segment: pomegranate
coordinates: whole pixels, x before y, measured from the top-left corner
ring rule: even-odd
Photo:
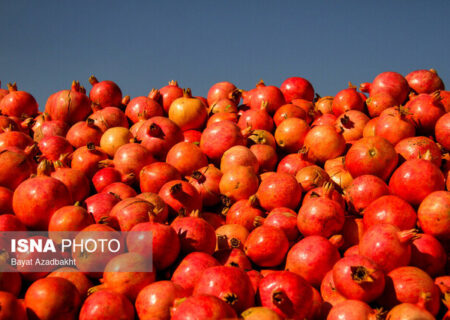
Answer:
[[[376,224],[366,230],[366,231],[360,241],[359,246],[360,254],[370,259],[374,262],[386,273],[398,267],[409,264],[411,256],[411,244],[415,237],[417,232],[414,230],[408,230],[402,231],[398,228],[390,224]]]
[[[208,127],[213,124],[217,122],[219,122],[227,120],[237,124],[238,120],[238,116],[237,113],[221,112],[211,115],[207,122],[206,127]]]
[[[94,175],[99,169],[99,162],[108,158],[108,156],[103,150],[98,147],[96,147],[93,143],[89,143],[87,146],[81,147],[75,150],[72,155],[71,167],[81,171],[85,174],[87,178],[91,179]]]
[[[184,289],[178,285],[170,281],[158,281],[147,286],[138,293],[135,305],[139,319],[146,320],[170,320],[170,309],[176,299],[184,298],[187,295]]]
[[[418,131],[425,134],[429,134],[433,133],[435,125],[439,118],[445,114],[445,109],[440,100],[439,92],[431,94],[421,94],[415,97],[408,102],[405,106],[409,113],[408,118],[416,124]]]
[[[448,112],[437,120],[435,127],[435,131],[436,141],[443,146],[446,150],[450,150],[450,140],[448,132],[450,131],[450,117],[449,112]]]
[[[405,160],[409,160],[413,159],[422,158],[426,160],[431,160],[437,167],[441,167],[441,160],[442,156],[439,148],[435,142],[429,138],[421,136],[406,138],[402,140],[395,145],[395,149],[398,154],[402,156]],[[431,159],[427,159],[429,155]]]
[[[342,90],[336,94],[333,100],[332,105],[332,110],[335,116],[339,116],[345,112],[351,110],[363,111],[364,107],[364,102],[359,93],[357,92],[355,87],[349,84],[349,88]]]
[[[182,259],[175,270],[172,275],[171,281],[176,284],[180,285],[190,296],[194,288],[200,278],[206,269],[211,267],[220,266],[219,262],[214,258],[210,255],[202,252],[192,252]]]
[[[337,304],[329,311],[327,319],[332,320],[344,319],[347,320],[374,320],[380,318],[381,312],[374,311],[367,303],[357,300],[347,300],[341,302]]]
[[[304,78],[298,77],[292,77],[287,79],[281,84],[280,89],[284,97],[286,102],[290,102],[294,99],[303,99],[311,101],[314,99],[314,89],[310,82]]]
[[[418,306],[414,304],[406,303],[401,303],[392,308],[387,314],[386,318],[390,320],[412,320],[416,319],[427,320],[434,320],[435,318],[433,315],[423,308]]]
[[[129,320],[134,319],[134,309],[132,304],[125,295],[109,290],[96,291],[88,297],[82,307],[79,316],[80,320],[98,319],[101,320],[112,319]]]
[[[0,215],[10,213],[14,212],[13,211],[12,207],[13,191],[5,187],[0,186]]]
[[[316,126],[323,125],[335,126],[337,118],[334,114],[328,113],[330,114],[325,114],[318,117],[313,121],[311,125],[312,127]]]
[[[177,81],[171,80],[173,81],[169,81],[168,85],[164,87],[163,87],[159,90],[160,92],[162,103],[163,108],[166,113],[169,111],[170,106],[174,100],[178,98],[183,97],[183,91],[178,85]]]
[[[407,80],[403,76],[395,72],[390,71],[384,72],[376,76],[372,83],[364,83],[360,85],[360,90],[364,92],[369,92],[371,97],[381,92],[384,92],[390,94],[396,100],[396,104],[399,105],[403,103],[406,99],[410,90]]]
[[[147,97],[145,96],[140,96],[132,99],[127,105],[125,110],[125,114],[131,121],[131,122],[135,123],[141,120],[146,120],[152,117],[157,116],[163,116],[163,108],[159,103],[160,97],[160,93],[157,89],[152,89]]]
[[[352,141],[360,139],[363,135],[363,130],[365,126],[369,119],[363,112],[356,110],[350,110],[343,113],[337,118],[335,126],[337,131],[340,132],[346,141]]]
[[[295,178],[286,173],[277,173],[261,182],[256,194],[262,208],[268,211],[278,207],[286,207],[292,209],[296,209],[300,201],[302,192],[302,188]]]
[[[290,208],[286,208],[280,207],[282,208],[276,208],[270,212],[264,220],[264,225],[268,226],[272,226],[281,229],[285,234],[289,242],[292,243],[296,241],[299,235],[299,232],[297,226],[297,216],[295,212],[291,212]]]
[[[12,294],[8,292],[0,291],[0,303],[1,307],[0,312],[0,319],[5,320],[20,320],[27,319],[27,314],[25,306]]]
[[[372,202],[381,197],[389,194],[389,189],[385,182],[381,179],[376,176],[372,175],[361,175],[353,180],[350,186],[344,190],[344,196],[351,209],[359,213],[369,206]]]
[[[280,265],[284,259],[289,247],[289,243],[287,237],[281,229],[271,226],[263,225],[254,229],[249,235],[245,243],[245,254],[257,265],[263,267],[274,267]]]
[[[20,273],[17,272],[17,270],[10,266],[3,265],[0,274],[0,292],[7,292],[11,294],[16,297],[18,297],[20,293],[22,286],[22,279]],[[0,319],[2,319],[1,317],[0,315]],[[1,310],[0,313],[1,316]]]
[[[149,192],[158,193],[163,185],[168,182],[174,180],[181,180],[181,175],[177,169],[171,165],[167,163],[163,162],[155,162],[148,165],[144,166],[141,170],[139,174],[140,179],[140,187],[142,192]]]
[[[236,202],[230,207],[226,213],[226,224],[239,224],[245,227],[249,232],[253,230],[257,223],[256,217],[262,217],[264,214],[262,210],[258,206],[258,202],[256,196],[252,196],[248,199],[243,199]]]
[[[385,285],[385,277],[383,271],[372,261],[370,259],[360,255],[353,255],[339,259],[333,267],[333,279],[338,291],[347,298],[350,299],[363,301],[368,303],[373,301],[379,297],[383,292]]]
[[[145,121],[139,129],[137,133],[137,139],[142,141],[142,145],[150,151],[154,157],[161,160],[165,159],[165,157],[170,148],[177,143],[183,141],[183,135],[179,126],[169,119],[164,117],[154,117]]]
[[[238,112],[238,108],[236,104],[232,99],[227,98],[223,98],[218,100],[211,105],[210,105],[208,109],[208,113],[209,115],[213,115],[217,113],[236,113]]]
[[[216,236],[214,228],[204,220],[198,217],[198,212],[185,217],[177,217],[171,224],[171,225],[178,235],[180,240],[181,250],[182,253],[188,253],[196,251],[204,252],[210,254],[211,254],[215,251],[216,243]]]
[[[383,223],[391,224],[397,227],[401,230],[405,230],[415,228],[417,217],[416,213],[409,203],[398,197],[393,195],[386,195],[380,197],[372,202],[363,212],[364,217],[363,218],[365,228],[367,229],[376,224]]]
[[[332,307],[330,306],[334,306],[343,301],[347,300],[336,288],[333,278],[333,270],[328,271],[322,281],[320,289],[321,296],[323,299],[325,303],[324,304],[324,309],[327,309]]]
[[[99,82],[96,77],[92,75],[89,79],[89,81],[92,86],[89,96],[92,102],[94,109],[102,109],[109,106],[118,107],[122,104],[122,93],[118,85],[112,81],[106,80]]]
[[[57,232],[66,231],[80,231],[89,225],[95,223],[94,218],[82,207],[78,205],[74,206],[65,206],[60,208],[54,212],[50,219],[48,227],[49,237],[57,244],[61,244],[63,236]]]
[[[192,129],[202,129],[206,121],[207,117],[207,109],[204,105],[201,100],[192,97],[191,90],[187,88],[184,92],[183,96],[173,101],[169,109],[168,113],[168,117],[184,131]]]
[[[4,214],[0,215],[0,231],[26,231],[27,229],[25,226],[15,215],[11,214]]]
[[[244,249],[244,244],[250,232],[243,226],[239,224],[226,224],[221,226],[215,230],[217,237],[217,250],[230,250],[235,248]]]
[[[179,142],[171,148],[167,154],[166,162],[176,168],[181,175],[184,176],[191,175],[193,171],[194,171],[202,167],[207,166],[208,162],[207,156],[203,154],[201,150],[197,145],[187,142]]]
[[[254,305],[255,292],[254,291],[249,278],[245,272],[240,268],[224,266],[218,266],[205,269],[195,286],[194,292],[194,296],[197,295],[207,294],[215,296],[230,304],[233,309],[238,312],[241,312]]]
[[[278,157],[275,149],[268,145],[259,144],[255,144],[250,147],[250,151],[254,154],[257,160],[259,167],[259,172],[265,172],[274,171],[276,166],[278,162]]]
[[[303,202],[313,200],[319,197],[323,197],[328,198],[335,201],[340,204],[342,208],[345,208],[345,202],[343,198],[340,193],[336,190],[334,184],[330,182],[327,182],[320,187],[317,187],[308,191],[303,200]]]
[[[378,116],[385,110],[389,108],[395,107],[397,105],[397,101],[393,96],[386,92],[382,91],[381,91],[376,94],[371,96],[366,100],[366,104],[369,115],[373,118]]]
[[[345,150],[345,140],[343,136],[337,132],[334,128],[330,126],[325,125],[323,126],[316,126],[311,129],[307,134],[304,140],[304,144],[308,151],[308,158],[313,162],[317,162],[324,163],[326,160],[335,158],[343,154]]]
[[[450,239],[450,192],[444,191],[436,191],[429,194],[421,203],[418,209],[418,224],[425,233],[444,240]]]
[[[238,104],[240,99],[240,94],[239,96],[238,91],[234,84],[224,81],[225,82],[220,82],[213,85],[209,90],[207,96],[207,101],[209,106],[213,105],[216,102],[222,99],[229,98],[233,100],[236,104]]]
[[[100,146],[109,156],[113,157],[118,148],[128,143],[132,140],[132,135],[130,131],[126,128],[122,127],[114,127],[106,130],[103,134],[100,140]]]
[[[277,145],[274,137],[269,131],[257,129],[252,131],[251,132],[247,139],[247,143],[248,145],[259,144],[268,145],[275,149],[276,149]]]
[[[281,318],[276,312],[271,309],[264,307],[253,307],[244,311],[241,315],[242,316],[244,320],[281,320]]]
[[[300,276],[292,272],[286,271],[276,271],[267,275],[260,281],[259,288],[259,296],[262,306],[267,307],[275,311],[281,318],[300,319],[304,319],[310,310],[312,305],[313,291],[311,286]]]
[[[86,119],[92,111],[90,99],[86,95],[80,87],[80,83],[77,81],[73,81],[70,90],[63,90],[54,94],[48,99],[45,107],[45,111],[50,116],[52,120],[60,120],[69,124],[73,124],[79,121],[82,121]]]
[[[299,151],[303,147],[305,139],[310,129],[307,123],[303,119],[297,118],[288,118],[279,125],[275,131],[274,136],[278,146],[285,152],[293,153]]]
[[[367,122],[363,130],[363,137],[371,137],[375,136],[375,130],[377,121],[378,123],[379,117],[375,117],[373,118]]]
[[[444,270],[445,265],[447,260],[447,255],[445,250],[443,246],[436,238],[431,235],[427,234],[421,234],[418,239],[415,239],[412,244],[411,265],[419,268],[426,272],[431,276],[435,276],[441,274]]]
[[[105,187],[102,191],[102,193],[108,193],[116,195],[118,197],[123,200],[129,198],[134,197],[138,194],[137,193],[132,187],[127,184],[120,182],[115,182]]]
[[[63,278],[53,277],[40,279],[31,284],[25,294],[25,304],[31,317],[44,320],[63,319],[76,319],[81,302],[80,294],[75,286],[69,281]]]
[[[27,92],[17,90],[17,86],[14,82],[13,84],[8,84],[8,94],[3,97],[0,101],[0,111],[3,115],[19,117],[25,116],[26,117],[32,117],[38,113],[38,105],[35,99],[32,95]]]
[[[280,89],[274,86],[266,86],[262,79],[256,86],[255,90],[252,94],[250,104],[250,109],[259,109],[264,100],[267,104],[267,112],[272,115],[274,114],[279,107],[286,103],[283,94]]]
[[[79,148],[88,144],[88,143],[92,143],[97,146],[99,146],[103,134],[101,130],[94,123],[93,119],[88,118],[86,121],[82,121],[78,122],[71,127],[68,131],[66,137],[70,144],[76,148]]]
[[[132,182],[134,180],[130,177],[134,177],[138,182],[142,168],[156,161],[155,159],[149,150],[137,143],[128,143],[119,147],[115,152],[113,162],[115,170],[116,168],[121,174],[123,178],[128,176]]]
[[[55,161],[59,159],[63,154],[67,155],[73,153],[73,148],[69,142],[64,138],[60,136],[51,136],[43,138],[39,141],[38,147],[42,154],[39,159],[46,159],[51,161]]]
[[[377,176],[386,181],[397,165],[398,160],[398,156],[394,148],[391,143],[382,137],[375,136],[373,137],[366,137],[354,142],[348,151],[345,158],[345,165],[354,179],[359,176],[368,174]]]
[[[197,170],[192,172],[192,175],[188,177],[188,181],[195,187],[199,194],[202,200],[203,206],[212,206],[218,204],[220,201],[220,193],[219,184],[222,177],[222,172],[213,165],[210,164]]]
[[[432,162],[422,159],[413,159],[407,161],[395,170],[389,182],[389,187],[392,193],[400,197],[413,205],[419,205],[426,197],[428,195],[434,191],[444,190],[445,184],[444,176],[440,170]]]
[[[306,153],[304,153],[302,149],[300,152],[286,155],[285,157],[281,159],[279,163],[278,162],[277,172],[283,172],[295,176],[299,170],[305,167],[311,166],[314,164],[306,160]]]
[[[117,127],[122,127],[129,128],[129,124],[125,114],[120,108],[107,106],[97,111],[90,115],[88,119],[94,120],[94,124],[103,132],[110,128]]]
[[[88,277],[81,272],[77,271],[77,269],[69,267],[62,267],[50,273],[47,277],[57,277],[66,279],[70,281],[77,289],[80,294],[81,300],[84,301],[88,294],[88,289],[92,287],[92,282],[88,278]]]
[[[182,320],[188,318],[202,320],[209,320],[232,319],[236,318],[236,314],[235,310],[222,300],[215,296],[207,294],[201,294],[192,296],[185,299],[175,300],[174,305],[170,312],[172,320]]]
[[[92,182],[96,191],[100,192],[107,186],[115,182],[120,182],[122,178],[121,179],[121,175],[119,171],[112,167],[106,167],[96,172],[92,179]]]
[[[200,147],[203,153],[207,155],[212,161],[218,161],[222,156],[225,151],[236,145],[245,145],[244,138],[238,126],[230,121],[223,121],[212,124],[203,131],[200,143]]]
[[[192,143],[198,146],[199,146],[201,138],[201,132],[197,130],[188,130],[183,132],[184,140],[182,141]]]
[[[233,201],[239,201],[237,200],[247,199],[257,191],[259,183],[258,178],[254,172],[254,169],[249,167],[243,166],[237,166],[232,169],[224,173],[220,181],[219,185],[220,193],[224,195]]]
[[[321,197],[310,201],[304,202],[299,211],[297,221],[297,225],[301,233],[306,236],[313,235],[319,235],[327,238],[341,231],[343,227],[345,219],[345,211],[338,203],[330,199]]]
[[[389,272],[386,278],[386,288],[380,300],[380,302],[384,307],[391,308],[400,303],[409,303],[418,305],[429,311],[431,314],[436,315],[439,309],[439,289],[434,283],[432,278],[425,272],[418,268],[409,266],[402,267],[399,267]]]
[[[10,131],[8,128],[7,130],[0,134],[0,149],[4,149],[10,147],[14,147],[19,149],[24,150],[28,147],[34,144],[34,142],[32,138],[26,134],[22,132],[16,131]]]
[[[178,213],[185,214],[189,215],[193,210],[202,210],[202,200],[199,195],[196,189],[192,185],[187,182],[179,180],[171,180],[163,185],[159,191],[159,195],[163,200],[171,209],[172,213]]]
[[[340,259],[340,255],[336,247],[331,244],[326,238],[319,236],[308,236],[295,244],[288,252],[286,262],[286,270],[293,272],[301,276],[312,285],[316,287],[319,287],[326,273],[333,268],[333,265]]]
[[[293,104],[285,104],[280,107],[275,113],[273,117],[273,121],[274,121],[276,126],[278,127],[283,121],[289,118],[298,118],[302,119],[306,121],[308,117],[308,116],[304,110],[298,106]]]
[[[266,109],[267,109],[267,102],[263,101],[259,110],[257,109],[251,109],[244,111],[240,117],[238,122],[238,126],[243,130],[250,126],[253,129],[258,129],[265,130],[271,132],[273,131],[274,124],[271,117],[268,113]]]
[[[330,180],[329,175],[320,167],[315,165],[311,165],[303,168],[298,171],[296,175],[296,179],[301,186],[303,190],[308,192],[314,188],[321,187]]]
[[[90,197],[85,200],[87,210],[89,214],[92,214],[96,223],[99,223],[105,221],[105,217],[109,217],[109,214],[112,209],[121,199],[116,195],[109,193],[99,193]]]
[[[429,70],[417,70],[410,73],[405,77],[408,83],[409,87],[419,94],[426,93],[430,94],[438,90],[444,90],[444,85],[441,79],[433,68]]]

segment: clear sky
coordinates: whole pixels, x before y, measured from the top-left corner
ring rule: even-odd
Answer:
[[[450,88],[450,0],[426,1],[406,0],[386,1],[245,1],[175,1],[142,1],[74,0],[44,1],[0,0],[0,79],[4,88],[7,82],[16,81],[21,89],[31,92],[37,98],[42,110],[49,95],[59,90],[69,88],[72,80],[78,80],[89,89],[88,77],[94,73],[99,80],[109,79],[118,83],[124,93],[132,96],[146,95],[151,88],[164,86],[171,79],[178,80],[182,87],[191,87],[195,95],[205,95],[212,83],[228,80],[243,89],[251,89],[261,77],[266,83],[279,86],[286,77],[299,76],[309,79],[320,95],[334,95],[350,81],[356,84],[373,79],[376,74],[390,70],[405,74],[416,69],[435,68]]]

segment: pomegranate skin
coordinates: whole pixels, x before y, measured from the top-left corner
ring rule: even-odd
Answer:
[[[86,206],[88,213],[94,217],[96,223],[99,223],[103,219],[109,217],[109,213],[116,204],[122,200],[116,195],[109,193],[99,193],[89,197],[85,200]]]
[[[100,82],[99,83],[95,76],[92,75],[89,79],[90,84],[91,82],[92,88],[89,94],[90,99],[96,108],[101,109],[110,106],[119,107],[122,102],[122,93],[119,87],[115,82],[109,80],[105,80]]]
[[[327,272],[332,269],[334,264],[340,259],[340,255],[336,247],[332,245],[328,239],[320,236],[308,236],[295,244],[288,252],[287,256],[285,269],[301,276],[312,285],[317,288],[321,283]]]
[[[185,256],[178,265],[172,275],[171,281],[179,285],[186,290],[189,295],[192,295],[195,286],[205,270],[211,267],[216,267],[221,265],[215,258],[208,254],[201,252],[193,252]]]
[[[46,320],[76,319],[81,302],[80,295],[76,287],[69,281],[62,278],[50,277],[48,278],[40,279],[36,281],[30,286],[25,294],[25,304],[31,315],[31,318]]]
[[[387,185],[383,180],[376,176],[372,175],[361,175],[353,180],[350,186],[344,190],[344,197],[351,209],[359,213],[363,211],[366,208],[374,201],[381,197],[390,193],[389,189]]]
[[[171,165],[167,163],[163,162],[154,162],[154,163],[147,165],[141,169],[140,174],[140,187],[142,192],[147,192],[158,193],[163,185],[168,182],[172,180],[181,180],[181,175],[177,169]]]
[[[280,317],[285,318],[303,320],[307,315],[312,305],[313,291],[311,286],[300,276],[292,272],[286,271],[274,271],[267,275],[260,281],[259,288],[259,296],[262,306],[269,308],[275,311]]]
[[[353,255],[340,259],[333,267],[333,279],[337,290],[348,299],[360,300],[368,303],[373,301],[379,297],[382,294],[385,287],[385,276],[383,272],[375,263],[368,258],[358,255]]]
[[[272,210],[267,216],[264,220],[264,225],[276,227],[282,230],[285,234],[287,238],[290,243],[295,243],[299,235],[299,231],[297,227],[297,216],[295,212],[291,212],[290,208],[276,208],[277,209],[281,209],[280,211],[276,211]]]
[[[427,70],[421,69],[423,70],[416,70],[411,72],[405,77],[408,83],[409,87],[419,94],[424,93],[430,94],[438,90],[445,90],[444,84],[434,69]]]
[[[243,199],[247,199],[251,196],[257,192],[259,184],[259,180],[253,169],[249,167],[243,166],[238,166],[231,170],[225,172],[221,178],[219,185],[220,193],[224,195],[233,201],[238,201]]]
[[[236,319],[236,313],[233,308],[222,300],[214,296],[205,294],[198,295],[192,296],[180,302],[175,301],[175,306],[171,310],[171,320],[178,320],[193,319],[202,320],[211,320],[232,319]]]
[[[66,186],[68,190],[71,195],[71,197],[74,202],[79,201],[83,201],[88,197],[90,190],[89,180],[87,178],[84,173],[76,169],[60,167],[51,173],[51,177],[56,179],[62,182]]]
[[[360,241],[359,246],[360,254],[370,259],[381,267],[384,272],[388,272],[396,268],[409,264],[411,257],[411,246],[410,244],[416,233],[410,230],[401,231],[395,226],[388,224],[377,224],[367,229]]]
[[[426,310],[414,304],[406,303],[401,303],[391,309],[386,315],[386,319],[393,320],[414,320],[418,319],[423,320],[435,320],[436,318],[430,313]]]
[[[343,136],[337,132],[334,127],[325,125],[323,126],[316,126],[311,129],[307,134],[304,141],[304,145],[308,148],[308,157],[312,162],[316,162],[325,163],[327,160],[336,158],[343,154],[345,150],[346,146],[346,142]]]
[[[255,295],[252,285],[248,276],[244,271],[239,268],[233,267],[220,266],[216,267],[212,267],[205,270],[199,279],[194,290],[194,295],[209,294],[217,297],[229,303],[236,312],[241,312],[254,305]]]
[[[418,268],[410,266],[404,266],[395,269],[388,273],[386,277],[386,287],[384,293],[378,300],[381,305],[390,309],[396,305],[402,303],[411,303],[422,307],[430,312],[431,314],[435,315],[439,312],[440,293],[439,289],[434,283],[432,278],[424,271]]]
[[[24,115],[27,117],[32,117],[38,113],[38,105],[35,99],[32,95],[27,92],[23,91],[17,91],[17,86],[8,84],[9,93],[3,97],[0,101],[0,110],[3,115],[18,117],[22,117]]]
[[[163,116],[163,108],[158,102],[153,99],[149,97],[139,96],[132,99],[127,105],[125,110],[125,114],[131,121],[131,122],[135,123],[141,120],[146,120],[152,117],[157,116]],[[156,93],[156,95],[160,95],[156,92],[158,91],[153,91],[148,95]]]
[[[187,182],[180,180],[171,180],[163,185],[160,190],[158,194],[162,199],[170,208],[169,210],[174,214],[179,214],[181,213],[187,215],[191,214],[194,210],[201,211],[202,207],[202,200],[199,195],[196,189],[192,185]]]
[[[169,109],[171,104],[174,100],[178,98],[183,97],[183,89],[179,87],[177,81],[171,80],[167,85],[163,87],[159,90],[160,92],[162,104],[163,107],[165,112],[167,113]]]
[[[446,191],[436,191],[431,193],[423,200],[418,209],[418,223],[422,230],[426,233],[436,237],[439,239],[446,240],[450,239],[450,192]]]
[[[223,174],[220,170],[210,163],[209,165],[203,167],[198,170],[194,171],[190,177],[188,177],[188,181],[196,188],[202,199],[203,206],[214,206],[220,202],[220,195],[219,184]]]
[[[13,206],[14,212],[24,225],[32,229],[39,230],[47,230],[50,219],[54,212],[60,208],[67,205],[71,205],[72,201],[70,193],[64,184],[58,180],[50,177],[42,176],[37,177],[26,180],[19,185],[15,191],[13,197]]]
[[[410,90],[407,80],[400,74],[396,72],[388,71],[389,72],[384,72],[376,76],[372,83],[368,85],[368,90],[366,90],[367,86],[363,86],[363,83],[360,87],[361,91],[366,92],[370,92],[370,97],[380,92],[385,92],[389,94],[395,98],[398,105],[402,104],[406,99]]]
[[[372,320],[377,319],[377,312],[372,309],[367,303],[357,300],[346,300],[337,304],[333,307],[330,310],[327,317],[327,320]]]
[[[350,87],[341,91],[337,93],[333,100],[332,105],[332,110],[335,116],[339,116],[345,112],[352,110],[363,111],[364,106],[364,102],[361,97],[361,95],[357,92],[355,88]]]
[[[333,270],[328,271],[322,281],[320,288],[321,297],[322,297],[325,303],[324,302],[324,307],[328,309],[332,306],[336,305],[340,302],[347,300],[336,288],[333,278]]]
[[[298,207],[302,194],[302,187],[293,176],[286,173],[277,173],[262,181],[257,191],[256,195],[262,208],[268,211],[272,210],[278,207],[286,207],[294,210]]]
[[[26,309],[21,300],[19,300],[12,294],[8,292],[0,291],[0,303],[1,307],[0,312],[0,320],[22,320],[27,319],[27,314]],[[0,98],[1,101],[1,95]]]
[[[257,217],[263,217],[264,215],[263,211],[256,205],[256,197],[250,197],[250,199],[243,199],[236,202],[230,207],[226,213],[226,224],[239,224],[243,226],[250,232],[255,228],[255,222]]]
[[[421,136],[406,138],[397,143],[395,147],[396,152],[400,155],[406,160],[421,158],[425,158],[425,160],[429,160],[433,162],[436,166],[441,167],[441,160],[442,156],[441,151],[438,146],[434,141],[429,138]],[[428,153],[426,158],[424,155],[429,151],[431,159],[428,159]]]
[[[195,216],[188,217],[178,217],[173,221],[171,225],[179,236],[181,247],[181,253],[188,253],[196,251],[204,252],[210,254],[211,254],[215,251],[216,241],[216,236],[214,228],[204,220]]]
[[[418,206],[426,197],[426,196],[435,191],[444,190],[445,186],[445,181],[444,176],[438,167],[435,166],[432,162],[422,159],[414,159],[412,160],[408,160],[395,170],[389,182],[389,187],[392,193],[393,194],[397,195],[414,206]]]
[[[101,290],[94,293],[87,298],[80,311],[79,320],[89,320],[93,319],[100,320],[112,320],[110,319],[130,320],[134,319],[134,311],[132,303],[122,294],[107,290]]]
[[[443,246],[437,239],[432,236],[428,234],[421,234],[419,238],[413,241],[412,246],[412,252],[410,265],[415,266],[421,269],[426,272],[433,277],[443,273],[446,264],[447,258],[447,254]]]
[[[446,150],[450,150],[450,134],[449,136],[450,128],[450,112],[447,112],[446,114],[439,118],[437,122],[436,121],[435,131],[436,141],[443,146]]]
[[[15,150],[4,149],[0,151],[0,185],[9,189],[14,190],[26,179],[30,176],[34,169],[32,164],[25,153],[19,149]]]
[[[364,225],[366,229],[378,223],[388,223],[396,226],[401,230],[405,230],[414,228],[416,224],[417,216],[412,206],[402,199],[396,196],[390,195],[380,197],[371,203],[363,212],[363,217]]]
[[[345,157],[345,165],[353,178],[363,175],[369,174],[377,176],[386,181],[396,167],[398,162],[398,156],[393,145],[383,138],[376,136],[371,137],[366,137],[359,140],[352,144]]]
[[[307,80],[303,78],[299,77],[291,77],[285,80],[284,80],[280,87],[281,92],[282,92],[286,102],[288,103],[295,99],[304,99],[309,101],[313,101],[314,97],[314,89],[311,83]]]
[[[438,119],[446,113],[443,105],[440,101],[440,97],[438,92],[431,94],[420,94],[412,98],[405,106],[408,111],[408,119],[412,120],[415,124],[418,130],[426,135],[430,135],[434,132],[434,128]]]
[[[245,254],[257,265],[263,267],[274,267],[282,263],[289,248],[289,243],[287,237],[281,229],[270,226],[264,225],[254,229],[249,235],[245,243]]]
[[[57,269],[48,275],[47,277],[58,277],[66,279],[70,281],[77,289],[80,294],[82,301],[83,301],[87,298],[89,287],[90,289],[93,285],[91,281],[86,275],[74,268],[68,267],[63,267],[58,269]]]
[[[219,161],[226,150],[230,149],[233,145],[245,145],[244,139],[239,127],[231,121],[226,120],[214,123],[209,126],[203,131],[200,143],[200,147],[203,153],[208,156],[208,158],[214,161]]]
[[[298,214],[297,225],[301,233],[306,236],[319,235],[327,238],[337,233],[342,230],[345,220],[345,213],[342,207],[336,201],[326,198],[315,198],[317,199],[305,202],[301,207]]]
[[[144,320],[170,320],[170,309],[176,299],[182,298],[186,296],[184,289],[170,281],[159,281],[151,284],[142,289],[138,295],[135,304],[136,309],[139,319]]]

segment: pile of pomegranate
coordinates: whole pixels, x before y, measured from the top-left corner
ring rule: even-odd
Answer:
[[[12,84],[0,92],[0,231],[53,231],[128,231],[127,251],[106,262],[104,272],[80,272],[73,268],[59,268],[50,273],[29,271],[26,267],[2,267],[0,275],[0,319],[110,319],[209,319],[284,319],[375,320],[450,319],[450,281],[448,255],[450,244],[450,96],[436,70],[416,70],[405,76],[395,72],[384,72],[357,88],[351,84],[333,96],[319,97],[309,81],[300,77],[288,78],[278,87],[260,82],[252,89],[245,92],[229,82],[214,83],[205,97],[193,96],[190,89],[182,89],[175,81],[144,96],[129,98],[114,81],[99,81],[92,75],[89,96],[77,80],[71,88],[51,94],[41,111],[32,95]],[[151,251],[153,265],[145,272],[115,272],[131,265],[141,265]],[[133,237],[133,231],[148,231],[154,238]]]

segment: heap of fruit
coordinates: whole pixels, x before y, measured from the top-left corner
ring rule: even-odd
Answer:
[[[193,96],[190,89],[181,89],[174,80],[159,90],[152,89],[148,96],[124,97],[118,85],[111,81],[99,81],[92,75],[90,94],[75,80],[71,88],[51,94],[42,113],[33,96],[11,84],[0,92],[0,231],[46,230],[51,231],[130,231],[127,241],[128,253],[122,253],[107,263],[103,273],[85,272],[64,268],[50,272],[30,272],[23,266],[15,272],[7,268],[0,273],[0,319],[53,319],[343,319],[429,319],[449,317],[450,281],[447,253],[450,247],[450,93],[434,70],[416,70],[405,77],[395,72],[382,72],[370,83],[362,83],[358,89],[351,84],[334,96],[319,97],[306,79],[295,76],[286,80],[278,87],[259,82],[253,89],[244,92],[228,81],[214,84],[205,97]],[[152,272],[113,272],[129,265],[140,265],[151,250],[153,266]],[[152,231],[153,240],[133,236],[133,231]],[[22,253],[22,258],[32,257],[34,253]]]

